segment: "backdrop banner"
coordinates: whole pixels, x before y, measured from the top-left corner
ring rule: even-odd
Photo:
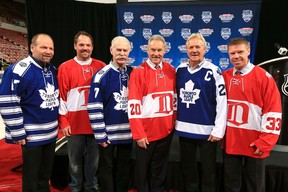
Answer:
[[[259,1],[252,2],[211,2],[207,3],[193,2],[171,3],[167,4],[161,3],[156,4],[146,3],[122,4],[117,5],[118,29],[118,34],[126,37],[131,41],[132,49],[129,58],[129,64],[134,65],[138,65],[147,59],[147,41],[153,34],[161,34],[166,39],[166,52],[164,60],[176,67],[181,63],[188,60],[185,43],[189,35],[196,32],[200,32],[205,38],[207,42],[207,52],[205,56],[211,62],[220,67],[221,71],[232,67],[227,52],[227,44],[231,38],[238,37],[244,37],[250,42],[251,48],[250,60],[253,64],[257,40],[258,28],[261,5]]]

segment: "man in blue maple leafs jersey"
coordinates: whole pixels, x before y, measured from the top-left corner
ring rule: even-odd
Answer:
[[[194,33],[186,40],[187,54],[189,58],[188,62],[180,64],[177,70],[176,76],[177,96],[178,100],[177,105],[178,116],[177,117],[175,134],[179,136],[179,140],[181,153],[181,165],[184,177],[184,192],[199,191],[201,186],[203,192],[214,192],[216,189],[216,156],[217,142],[223,138],[225,131],[227,112],[227,100],[224,82],[220,69],[216,66],[204,58],[206,47],[206,42],[203,36],[199,33]],[[198,162],[197,160],[198,148],[200,153],[200,159],[203,178],[199,179],[198,172]]]
[[[59,92],[56,76],[56,68],[49,63],[54,55],[54,44],[52,38],[46,34],[37,34],[32,38],[30,47],[31,55],[24,59],[12,65],[6,69],[0,87],[0,112],[5,124],[6,133],[5,136],[7,143],[13,143],[21,145],[22,149],[23,166],[22,179],[22,192],[45,192],[50,191],[50,186],[48,182],[52,171],[54,156],[55,145],[58,133],[58,120]]]
[[[129,188],[130,172],[130,159],[132,148],[132,137],[129,124],[127,111],[128,99],[128,82],[132,67],[126,65],[130,50],[130,43],[126,37],[118,36],[112,40],[110,50],[112,57],[111,62],[94,75],[91,85],[90,90],[88,106],[88,111],[91,124],[95,137],[99,144],[99,154],[98,177],[101,191],[110,192],[127,192]]]

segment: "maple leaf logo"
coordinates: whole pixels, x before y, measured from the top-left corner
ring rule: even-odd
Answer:
[[[59,102],[58,98],[59,96],[59,92],[58,88],[56,91],[54,85],[47,83],[46,88],[46,90],[40,89],[39,91],[40,97],[41,97],[43,101],[40,107],[44,109],[48,108],[52,110],[50,111],[54,110],[54,107],[58,107],[59,106]]]
[[[180,98],[183,100],[180,102],[185,103],[186,103],[186,106],[188,109],[190,104],[195,104],[195,102],[198,98],[199,100],[200,89],[194,89],[194,85],[196,85],[191,81],[193,80],[189,80],[189,81],[185,83],[185,89],[183,88],[180,89]]]
[[[113,93],[114,97],[115,100],[117,104],[114,107],[115,110],[122,110],[126,112],[127,114],[128,108],[128,87],[127,89],[124,85],[122,88],[122,90],[120,90],[120,93],[116,92]]]

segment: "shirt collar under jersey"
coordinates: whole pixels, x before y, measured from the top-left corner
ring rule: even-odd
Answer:
[[[147,62],[148,65],[152,68],[156,70],[155,66],[156,68],[156,64],[155,64],[148,58],[146,62]],[[157,65],[160,66],[160,69],[164,68],[163,67],[163,65],[162,61]]]
[[[243,69],[239,70],[238,70],[234,68],[233,69],[233,75],[238,71],[242,72],[241,73],[241,75],[247,74],[249,72],[253,69],[254,65],[253,64],[249,62]]]
[[[200,63],[193,67],[190,65],[190,61],[189,59],[187,64],[188,66],[192,71],[197,69],[201,67],[204,63],[205,61],[205,57]]]
[[[123,69],[125,70],[123,71],[127,71],[127,67],[125,64],[124,68],[120,68],[118,65],[111,60],[109,64],[111,65],[114,70],[121,72],[122,70]]]

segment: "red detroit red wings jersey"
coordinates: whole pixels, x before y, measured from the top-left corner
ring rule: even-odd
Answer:
[[[223,72],[227,91],[228,105],[228,117],[226,133],[223,142],[223,149],[229,154],[243,155],[258,158],[263,158],[267,157],[277,141],[280,133],[282,111],[280,94],[276,84],[272,76],[262,68],[253,65],[242,75],[233,75],[233,68]],[[260,150],[265,153],[261,156],[254,155],[255,147],[250,147],[250,143],[254,143]]]
[[[149,142],[161,139],[170,134],[174,127],[176,104],[175,81],[175,69],[168,63],[162,62],[163,66],[162,69],[155,69],[149,66],[147,62],[144,62],[137,68],[132,71],[129,83],[128,109],[128,113],[133,139],[136,140],[147,137]]]
[[[60,95],[59,120],[59,127],[64,128],[71,125],[71,130],[72,134],[93,134],[91,127],[87,110],[88,99],[92,77],[96,72],[105,66],[104,62],[94,59],[93,58],[90,64],[81,64],[77,63],[75,59],[70,59],[59,66],[58,71],[58,77],[57,75],[59,85]]]

